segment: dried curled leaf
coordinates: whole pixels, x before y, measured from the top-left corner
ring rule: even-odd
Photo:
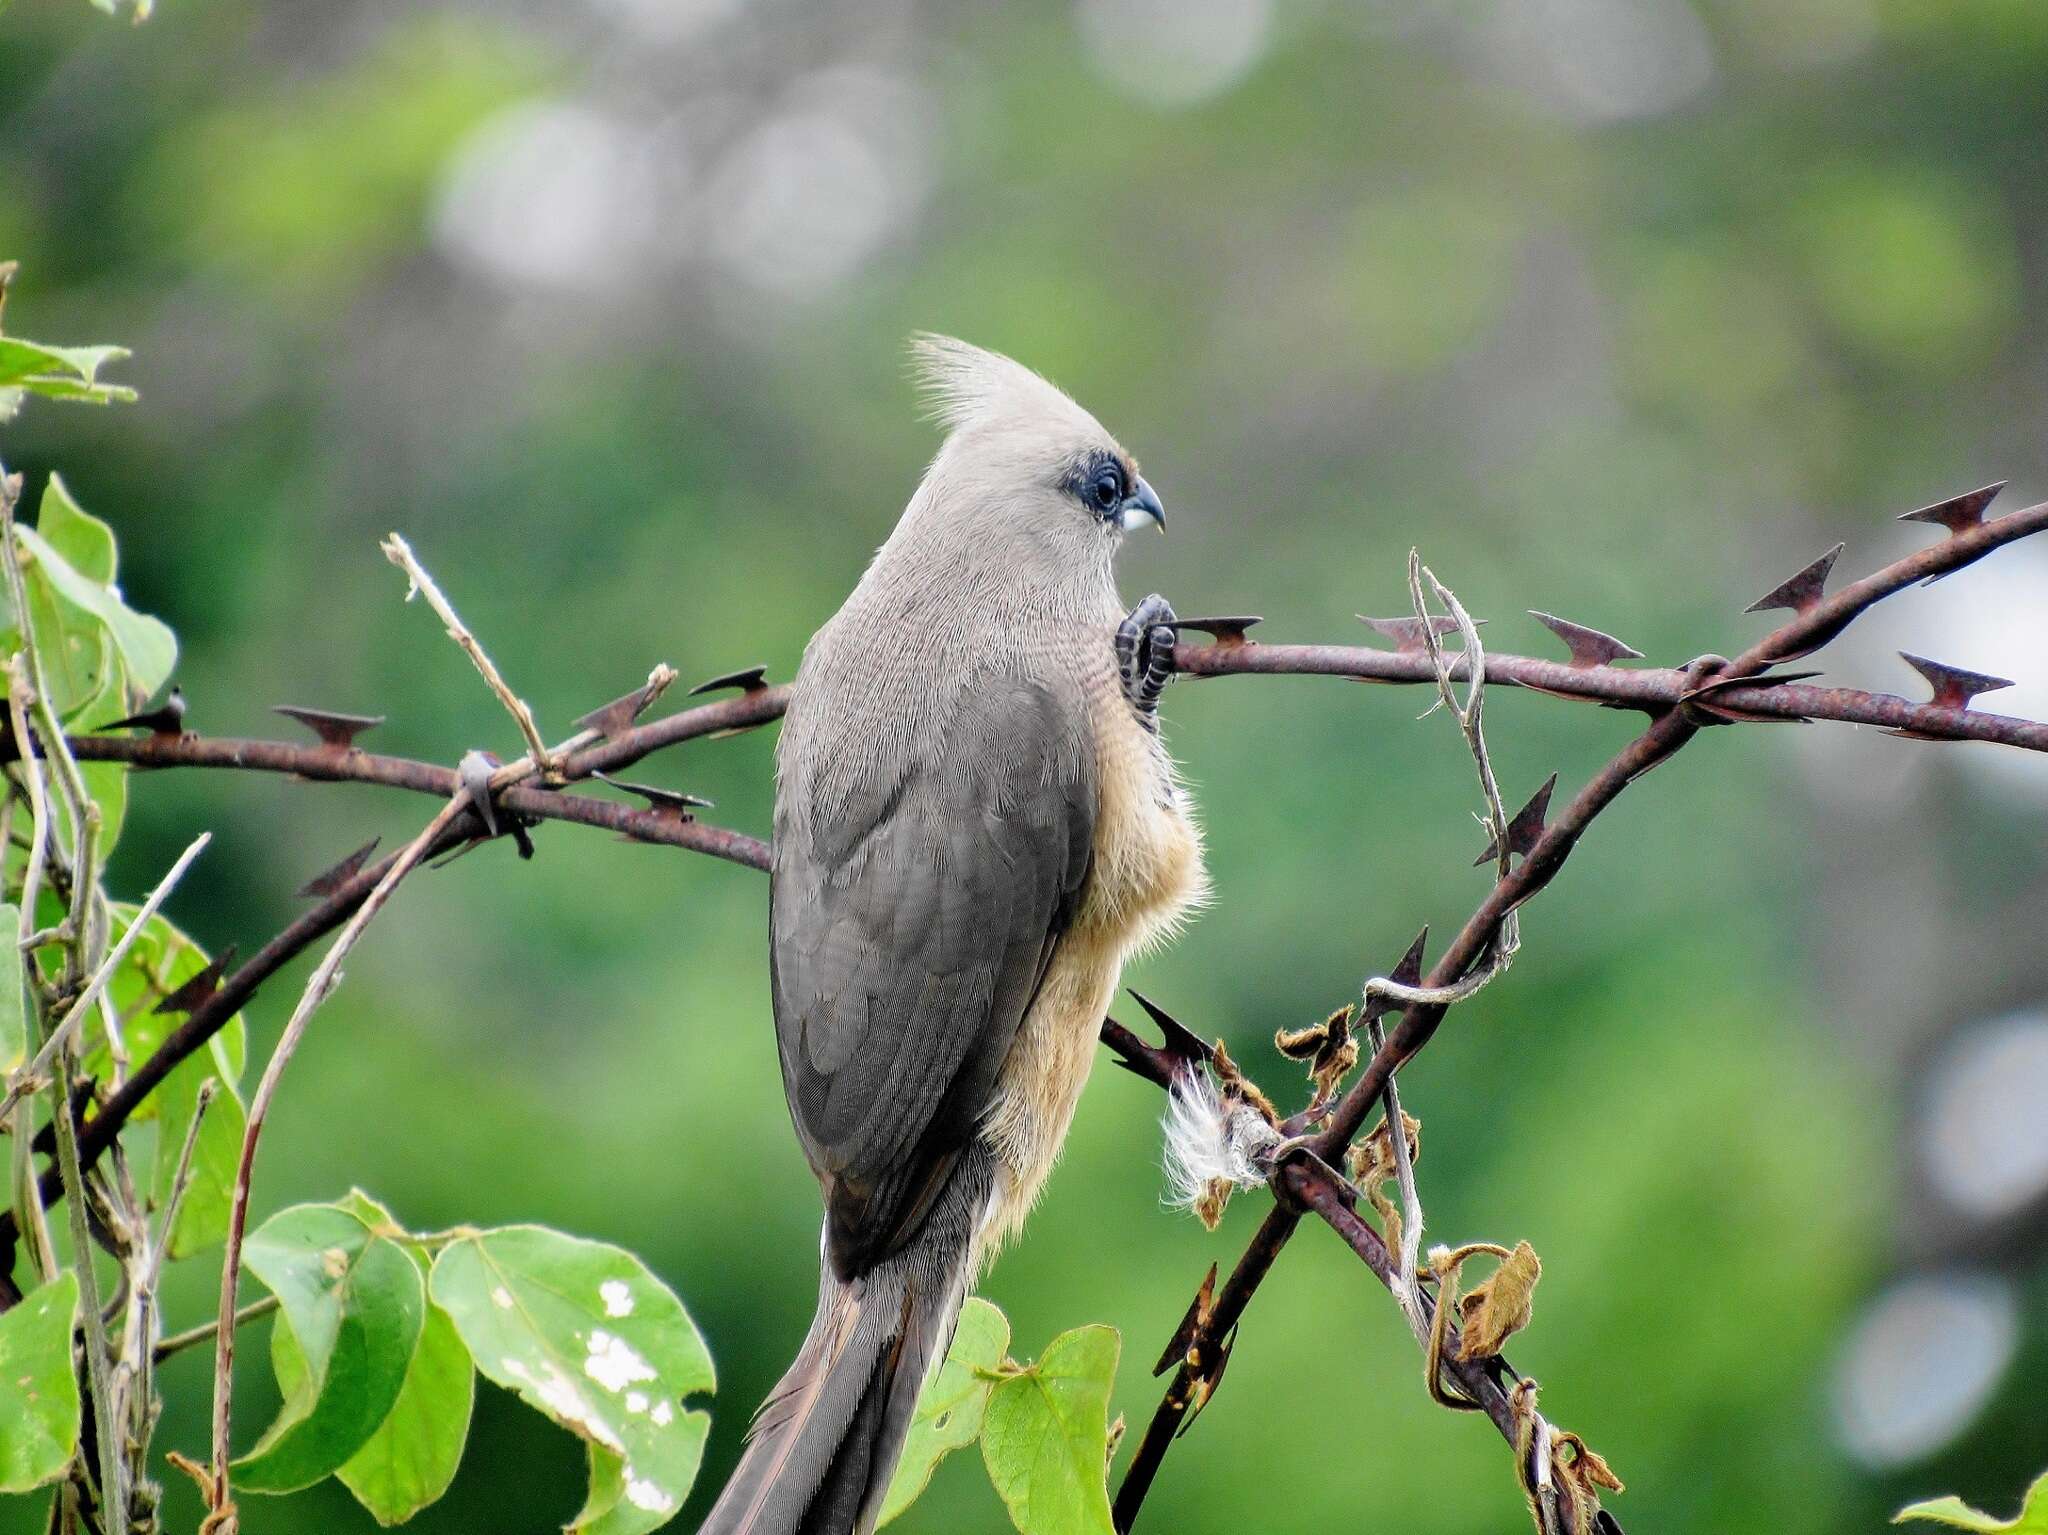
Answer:
[[[1461,1363],[1498,1355],[1511,1335],[1530,1322],[1534,1290],[1541,1274],[1541,1264],[1531,1245],[1523,1240],[1500,1263],[1495,1271],[1460,1299],[1461,1336],[1457,1353]]]
[[[1270,1098],[1235,1064],[1220,1038],[1215,1044],[1210,1064],[1225,1097],[1237,1097],[1254,1107],[1270,1125],[1276,1123],[1280,1117]]]
[[[1275,1034],[1275,1047],[1288,1058],[1309,1063],[1308,1072],[1318,1103],[1329,1099],[1358,1061],[1359,1047],[1351,1032],[1354,1010],[1349,1004],[1331,1013],[1326,1019],[1298,1030],[1278,1030]]]
[[[1383,1118],[1369,1135],[1349,1148],[1346,1158],[1346,1171],[1367,1197],[1381,1221],[1384,1239],[1391,1250],[1399,1253],[1402,1243],[1402,1221],[1397,1207],[1385,1194],[1383,1186],[1397,1179],[1397,1167],[1387,1121]],[[1420,1121],[1403,1109],[1401,1118],[1411,1166],[1420,1160]]]
[[[1577,1434],[1556,1431],[1552,1438],[1551,1458],[1555,1484],[1560,1500],[1568,1507],[1570,1524],[1573,1529],[1592,1529],[1601,1507],[1600,1490],[1621,1492],[1624,1486],[1601,1457],[1591,1450]]]
[[[1555,1456],[1560,1472],[1575,1475],[1591,1487],[1619,1493],[1625,1490],[1625,1486],[1601,1455],[1592,1450],[1576,1433],[1560,1433],[1555,1436]]]
[[[1354,1181],[1369,1189],[1395,1178],[1397,1168],[1387,1122],[1383,1119],[1366,1138],[1353,1144],[1347,1155],[1347,1170]],[[1404,1110],[1401,1117],[1411,1166],[1420,1161],[1420,1121]]]
[[[1537,1387],[1535,1380],[1524,1376],[1509,1394],[1515,1421],[1518,1472],[1538,1535],[1546,1535],[1560,1525],[1573,1530],[1600,1529],[1601,1491],[1622,1492],[1625,1486],[1606,1461],[1575,1434],[1545,1423],[1536,1407]],[[1540,1465],[1538,1443],[1547,1445],[1547,1468]]]

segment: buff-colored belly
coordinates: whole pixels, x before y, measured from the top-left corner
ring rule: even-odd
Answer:
[[[1099,791],[1090,887],[1074,924],[1058,943],[1037,999],[1022,1021],[982,1132],[1004,1175],[983,1237],[990,1249],[1014,1233],[1035,1201],[1058,1156],[1096,1052],[1098,1035],[1125,961],[1133,952],[1166,935],[1206,891],[1199,834],[1168,759],[1155,738],[1139,726],[1120,695],[1107,698],[1098,716]]]

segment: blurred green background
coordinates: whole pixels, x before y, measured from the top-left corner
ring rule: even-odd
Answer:
[[[1667,665],[1763,632],[1741,606],[1839,537],[1854,573],[1926,541],[1889,515],[2009,475],[2008,506],[2048,488],[2048,11],[2035,0],[1146,0],[828,7],[769,0],[168,0],[139,28],[66,0],[15,0],[0,17],[0,255],[22,260],[8,328],[47,341],[130,343],[138,406],[101,412],[36,403],[4,435],[11,468],[56,470],[121,533],[127,594],[178,629],[195,729],[271,734],[274,702],[389,714],[375,745],[450,762],[470,745],[516,750],[508,723],[374,547],[401,528],[553,734],[668,659],[691,680],[759,660],[783,678],[892,524],[933,445],[902,374],[902,337],[932,327],[1013,352],[1070,388],[1141,456],[1174,527],[1125,551],[1126,595],[1163,590],[1186,612],[1265,612],[1270,639],[1361,640],[1354,613],[1399,613],[1413,543],[1505,649],[1553,653],[1528,607],[1611,629]],[[1525,920],[1525,955],[1405,1076],[1434,1236],[1533,1241],[1547,1272],[1516,1361],[1629,1482],[1616,1512],[1646,1532],[1868,1532],[1909,1496],[1952,1489],[2004,1511],[2047,1458],[2048,1266],[2044,763],[1820,727],[1715,731],[1626,796]],[[630,1246],[674,1284],[708,1334],[722,1378],[698,1516],[811,1313],[817,1212],[773,1068],[758,875],[551,825],[531,866],[496,845],[404,890],[298,1056],[263,1151],[256,1214],[362,1184],[416,1228],[531,1218]],[[1269,1035],[1327,1012],[1429,922],[1448,932],[1483,894],[1469,761],[1420,694],[1317,679],[1227,679],[1173,689],[1167,727],[1204,807],[1218,898],[1185,940],[1128,976],[1290,1093]],[[1514,1530],[1526,1521],[1503,1448],[1485,1424],[1432,1409],[1397,1311],[1334,1241],[1305,1229],[1246,1318],[1226,1388],[1168,1462],[1145,1519],[1157,1531]],[[1030,1232],[985,1281],[1026,1352],[1091,1319],[1124,1329],[1120,1409],[1141,1425],[1158,1392],[1144,1373],[1209,1263],[1239,1251],[1265,1201],[1242,1196],[1217,1235],[1160,1208],[1156,1091],[1105,1066]],[[293,888],[373,832],[402,838],[432,807],[369,789],[170,773],[137,784],[116,881],[137,895],[199,827],[217,839],[171,909],[207,945],[252,947],[294,913]],[[1841,681],[1916,694],[1898,647],[2022,679],[1988,706],[2048,714],[2048,558],[2020,548],[1870,617],[1823,658]],[[461,1477],[420,1531],[541,1530],[574,1512],[583,1473],[575,1444],[488,1386]],[[1488,712],[1505,793],[1584,778],[1635,720],[1503,691]],[[719,821],[766,833],[771,732],[671,752],[643,775],[714,797]],[[900,1528],[915,1533],[1003,1528],[980,1469],[962,1457]],[[367,1530],[369,1518],[335,1486],[244,1511],[253,1531]],[[162,1448],[203,1446],[208,1365],[195,1351],[169,1367]],[[202,1257],[174,1279],[171,1326],[209,1315],[217,1271]],[[237,1402],[241,1444],[268,1413],[260,1347]],[[289,979],[253,1008],[254,1049],[268,1048],[295,992]],[[196,1523],[196,1498],[173,1485],[172,1527]]]

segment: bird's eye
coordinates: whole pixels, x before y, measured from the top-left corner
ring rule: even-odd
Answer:
[[[1094,480],[1091,493],[1096,506],[1105,513],[1114,509],[1125,499],[1121,473],[1113,467],[1104,467]]]

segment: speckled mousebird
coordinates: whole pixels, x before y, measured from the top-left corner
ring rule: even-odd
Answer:
[[[1156,726],[1156,704],[1172,670],[1173,612],[1157,595],[1124,612],[1111,563],[1127,530],[1164,522],[1163,506],[1126,451],[1081,406],[1019,363],[952,339],[918,337],[912,358],[946,440],[851,597],[807,646],[778,746],[771,901],[773,1008],[787,1103],[825,1203],[818,1310],[800,1353],[757,1414],[747,1451],[701,1531],[706,1535],[844,1535],[873,1529],[924,1381],[946,1351],[962,1302],[991,1252],[1018,1229],[1053,1167],[1090,1068],[1099,1027],[1127,956],[1171,930],[1205,890],[1200,836]]]

